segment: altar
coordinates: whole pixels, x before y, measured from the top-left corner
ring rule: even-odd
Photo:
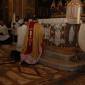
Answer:
[[[50,19],[40,19],[38,20],[43,26],[45,36],[44,40],[45,38],[45,52],[44,57],[41,57],[40,62],[49,66],[53,66],[52,67],[61,69],[71,71],[76,71],[78,70],[85,65],[84,61],[83,60],[84,58],[85,60],[84,55],[83,49],[82,51],[79,45],[78,39],[78,35],[80,28],[82,24],[83,23],[77,24],[69,24],[67,23],[67,19],[65,18],[52,18]],[[81,57],[82,56],[84,57]]]

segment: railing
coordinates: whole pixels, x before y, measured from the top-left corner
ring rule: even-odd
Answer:
[[[80,26],[80,24],[67,24],[66,22],[66,18],[56,18],[54,19],[41,19],[39,20],[43,25],[45,36],[46,46],[51,46],[55,48],[58,47],[64,47],[73,48],[78,47],[78,39],[77,41],[78,37],[78,33]]]

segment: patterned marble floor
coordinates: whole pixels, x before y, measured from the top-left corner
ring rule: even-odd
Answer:
[[[0,68],[0,85],[29,85],[27,84],[32,85],[50,85],[50,83],[54,82],[55,79],[56,81],[65,77],[66,75],[66,77],[70,74],[66,73],[64,75],[64,72],[61,72],[57,70],[44,66],[40,64],[32,65],[34,66],[30,65],[23,65],[20,67],[20,71],[17,66],[18,65],[12,64],[3,64],[5,65],[1,65]]]
[[[75,73],[68,72],[62,71],[48,67],[42,64],[39,64],[39,63],[35,65],[28,65],[24,64],[20,66],[18,66],[20,65],[12,62],[10,64],[9,57],[8,59],[10,51],[15,48],[12,46],[13,47],[9,46],[5,46],[1,48],[0,49],[0,85],[85,85],[84,83],[85,79],[85,74],[83,75],[82,75],[78,73],[79,76],[75,77]]]

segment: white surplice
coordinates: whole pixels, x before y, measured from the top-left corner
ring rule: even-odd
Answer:
[[[27,25],[24,25],[20,26],[17,30],[17,37],[18,35],[17,40],[17,48],[16,49],[21,52],[24,41],[26,33],[28,30],[27,29]]]

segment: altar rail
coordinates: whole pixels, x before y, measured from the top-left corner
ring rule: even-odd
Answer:
[[[66,18],[53,18],[49,19],[39,19],[39,22],[42,23],[45,35],[46,45],[46,46],[63,47],[71,48],[78,47],[78,39],[77,41],[78,37],[78,33],[80,26],[80,24],[68,24]]]

